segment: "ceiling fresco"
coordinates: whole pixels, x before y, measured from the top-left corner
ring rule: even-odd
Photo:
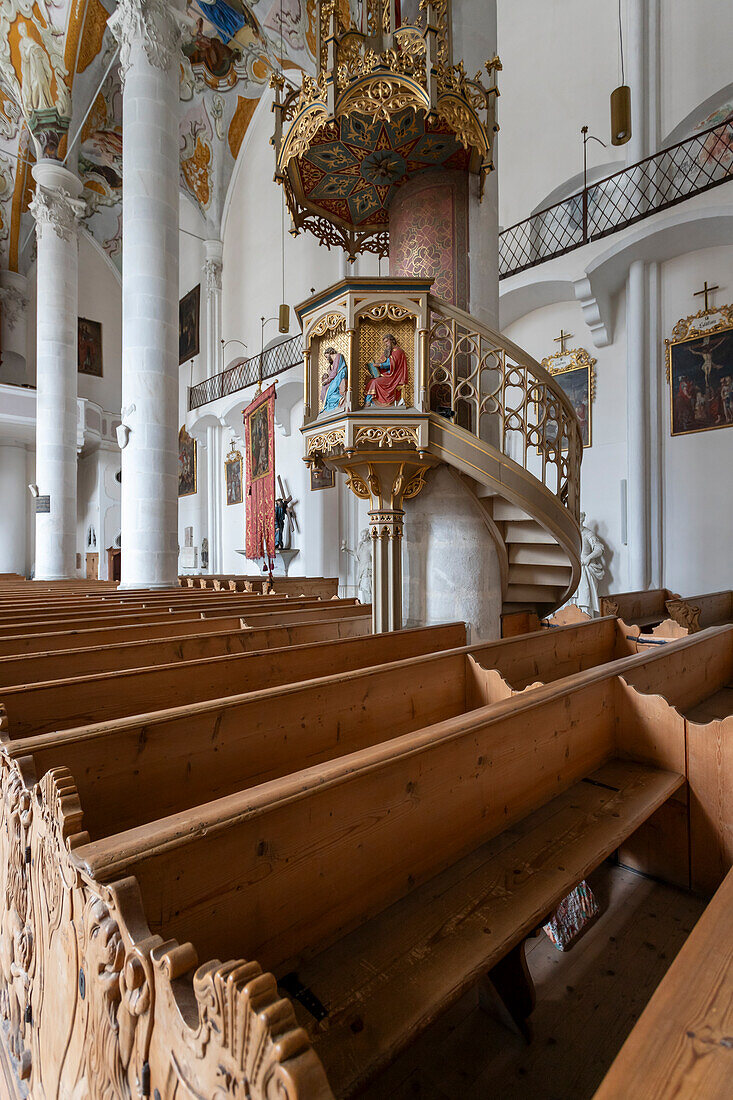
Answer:
[[[121,265],[122,133],[122,93],[115,55],[116,45],[106,23],[116,4],[112,0],[0,0],[0,263],[14,270],[26,270],[34,255],[35,237],[28,207],[34,185],[30,169],[43,149],[31,131],[41,111],[65,120],[56,136],[61,159],[72,142],[67,164],[77,168],[84,184],[85,226],[118,269]],[[206,236],[220,235],[222,211],[233,168],[254,110],[274,68],[313,70],[316,45],[314,0],[188,0],[181,63],[181,108],[179,134],[181,190],[196,204],[206,222]]]

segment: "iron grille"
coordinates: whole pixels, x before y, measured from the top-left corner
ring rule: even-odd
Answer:
[[[302,334],[299,334],[239,363],[232,367],[189,388],[189,411],[255,384],[260,380],[268,380],[303,361]]]
[[[733,178],[733,119],[716,125],[596,182],[556,204],[534,214],[502,232],[499,237],[499,278],[505,278],[621,229]]]

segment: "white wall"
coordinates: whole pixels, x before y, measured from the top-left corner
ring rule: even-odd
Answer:
[[[79,315],[90,320],[102,322],[102,343],[103,377],[98,378],[78,373],[78,396],[93,401],[107,411],[119,413],[121,401],[121,354],[122,310],[121,285],[115,271],[96,246],[82,232],[79,239]]]
[[[662,386],[664,408],[661,431],[663,500],[662,519],[662,574],[664,586],[688,595],[732,587],[733,579],[730,548],[733,543],[733,493],[729,474],[733,457],[733,429],[725,428],[673,438],[670,433],[670,394],[666,380]],[[592,409],[592,446],[584,452],[581,476],[581,503],[591,525],[606,543],[608,573],[602,592],[627,590],[627,550],[621,540],[621,509],[620,482],[627,477],[626,402],[626,341],[624,291],[615,300],[614,340],[608,347],[594,348],[579,305],[575,300],[535,310],[506,328],[506,335],[539,360],[558,350],[554,340],[561,328],[574,334],[567,347],[585,347],[596,360],[596,399]],[[691,252],[661,264],[661,321],[663,335],[669,337],[676,322],[702,308],[692,293],[705,281],[721,284],[720,303],[733,301],[733,285],[729,277],[733,266],[733,247],[723,247]],[[661,345],[648,370],[665,373],[665,349]]]

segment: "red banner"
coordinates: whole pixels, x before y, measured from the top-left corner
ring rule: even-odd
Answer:
[[[243,413],[245,433],[246,465],[246,557],[251,560],[267,559],[268,566],[275,558],[275,473],[274,418],[275,385],[273,385],[255,398]]]

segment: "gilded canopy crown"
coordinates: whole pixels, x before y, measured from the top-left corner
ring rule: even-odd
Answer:
[[[502,68],[497,56],[484,66],[491,86],[485,87],[483,72],[469,78],[462,63],[452,64],[450,0],[368,0],[363,7],[363,26],[355,26],[345,0],[318,0],[317,77],[304,75],[300,89],[292,86],[279,74],[274,75],[276,178],[284,187],[295,235],[306,228],[328,246],[342,246],[352,258],[362,250],[387,255],[389,207],[396,190],[409,179],[433,167],[478,173],[482,182],[493,166],[496,88],[495,73]]]

